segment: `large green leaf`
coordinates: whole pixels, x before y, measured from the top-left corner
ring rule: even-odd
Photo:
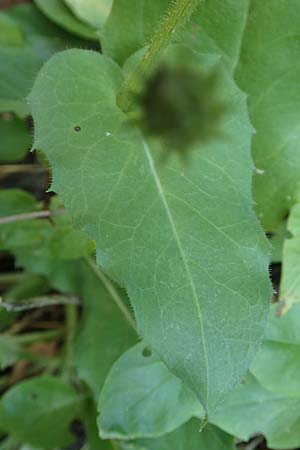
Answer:
[[[63,381],[56,378],[47,376],[47,377],[34,378],[28,381],[24,381],[18,384],[5,393],[0,402],[0,423],[1,430],[8,432],[22,442],[25,442],[44,449],[51,449],[71,443],[74,438],[70,433],[69,427],[72,420],[79,417],[83,403],[83,398],[78,395],[73,387]]]
[[[39,9],[51,20],[56,24],[60,26],[69,32],[79,36],[86,39],[93,40],[97,40],[97,35],[93,28],[82,22],[76,18],[66,6],[63,0],[34,0]]]
[[[251,120],[257,132],[253,141],[253,155],[257,169],[254,179],[254,194],[257,205],[257,210],[267,231],[275,230],[291,207],[291,202],[297,185],[300,180],[300,158],[298,148],[300,130],[299,123],[299,104],[300,100],[299,79],[299,25],[300,5],[298,0],[291,0],[287,4],[286,0],[239,0],[207,0],[202,2],[193,17],[190,26],[181,32],[181,38],[200,52],[208,52],[222,55],[229,70],[234,74],[238,84],[247,94]],[[152,1],[131,1],[131,11],[126,0],[116,0],[110,16],[101,34],[101,40],[104,52],[121,63],[136,50],[148,43],[169,1],[157,0],[154,6]],[[140,27],[132,26],[137,23],[141,23]]]
[[[297,194],[297,201],[291,211],[287,224],[287,229],[290,234],[290,238],[285,239],[283,246],[282,265],[282,270],[280,284],[280,300],[282,303],[283,310],[286,311],[295,303],[300,303],[300,191],[298,187]]]
[[[25,156],[31,145],[31,137],[29,132],[24,121],[16,118],[11,118],[7,120],[0,119],[0,134],[1,138],[0,145],[0,163],[5,162],[10,162],[17,161],[21,159]]]
[[[35,147],[44,151],[53,168],[53,190],[60,193],[76,224],[84,228],[97,243],[98,262],[111,277],[126,287],[134,309],[139,329],[145,339],[163,359],[170,369],[196,391],[205,407],[211,411],[224,395],[243,375],[254,356],[264,328],[270,293],[268,274],[268,247],[252,209],[251,191],[252,165],[250,150],[252,128],[248,120],[245,97],[223,71],[221,96],[234,107],[227,110],[224,120],[225,139],[208,142],[190,154],[187,166],[183,168],[176,156],[161,164],[161,147],[143,138],[139,131],[129,126],[126,116],[116,107],[115,97],[122,81],[122,75],[115,63],[100,55],[84,51],[69,51],[55,56],[41,71],[29,99],[35,122]],[[194,61],[201,67],[210,67],[213,58],[200,57]]]
[[[114,364],[107,377],[102,391],[99,403],[100,414],[98,424],[100,434],[103,438],[122,439],[136,439],[142,437],[156,437],[172,431],[189,420],[192,416],[203,417],[204,413],[203,409],[194,393],[184,386],[182,382],[169,371],[159,358],[148,350],[144,343],[140,343],[129,350]]]
[[[114,0],[65,0],[65,2],[70,8],[78,18],[82,20],[94,28],[99,29],[104,24],[109,14]]]
[[[300,95],[299,83],[300,73],[300,66],[299,62],[300,50],[299,44],[300,4],[298,0],[291,0],[287,2],[283,0],[252,0],[249,4],[249,12],[240,53],[240,58],[236,73],[236,78],[241,88],[249,95],[248,102],[251,120],[256,130],[253,142],[253,151],[255,163],[260,172],[254,179],[254,196],[258,204],[257,209],[266,229],[270,231],[275,229],[290,209],[295,190],[300,180],[300,157],[299,148],[300,130],[299,123],[300,115],[299,111]]]
[[[295,305],[284,315],[279,316],[276,313],[278,309],[278,305],[273,305],[267,329],[265,340],[251,368],[251,371],[263,386],[272,391],[280,393],[284,395],[293,397],[298,396],[300,399],[300,326],[300,304]]]
[[[200,432],[201,423],[197,419],[193,419],[175,431],[158,439],[150,439],[138,440],[132,443],[120,442],[121,450],[203,450],[233,450],[234,446],[232,437],[216,427],[212,425],[206,425],[204,429]]]
[[[271,448],[285,448],[290,439],[289,432],[300,416],[300,397],[287,397],[283,395],[266,390],[252,375],[248,375],[242,384],[231,393],[227,397],[219,409],[215,412],[211,418],[212,422],[221,428],[245,441],[249,440],[252,435],[257,433],[261,433],[265,435],[269,443]],[[275,443],[278,437],[280,444]],[[286,444],[283,438],[287,439]],[[300,445],[299,441],[296,447]]]

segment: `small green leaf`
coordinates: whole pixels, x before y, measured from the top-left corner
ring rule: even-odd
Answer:
[[[106,20],[109,15],[113,2],[113,0],[65,0],[65,2],[77,17],[81,20],[85,22],[93,28],[98,29],[102,27]]]
[[[96,242],[98,261],[108,275],[126,287],[135,312],[138,327],[146,342],[150,344],[172,371],[197,392],[202,403],[208,411],[212,410],[230,388],[237,383],[246,371],[256,352],[263,331],[271,293],[268,275],[268,248],[264,236],[252,209],[251,186],[253,164],[250,149],[252,128],[248,120],[245,96],[239,91],[226,72],[222,71],[222,93],[225,103],[235,101],[224,117],[225,140],[212,140],[191,152],[189,163],[185,169],[175,156],[165,164],[161,164],[161,147],[156,143],[145,139],[138,130],[129,126],[127,117],[116,106],[115,98],[122,81],[122,73],[113,61],[94,52],[72,50],[58,54],[45,65],[37,78],[30,100],[36,130],[35,147],[44,151],[52,166],[53,174],[53,190],[59,192],[76,225],[83,227]],[[195,61],[200,67],[209,67],[216,58],[198,55]]]
[[[98,40],[97,35],[93,28],[82,22],[76,18],[66,6],[63,0],[34,0],[39,9],[52,21],[59,26],[72,33],[86,39],[91,40]]]
[[[0,422],[1,430],[9,433],[21,441],[41,448],[50,450],[56,447],[68,445],[74,439],[70,433],[69,429],[71,421],[80,416],[83,400],[76,392],[74,388],[57,378],[46,376],[21,382],[5,393],[0,402]]]
[[[189,420],[192,416],[204,417],[205,413],[194,393],[181,382],[177,377],[173,375],[154,353],[147,349],[144,343],[139,343],[119,358],[110,371],[106,379],[100,398],[98,407],[100,411],[98,422],[100,434],[104,439],[135,439],[143,437],[157,437],[170,432]]]
[[[41,206],[37,202],[34,196],[25,191],[18,189],[2,189],[0,192],[0,217],[8,216],[17,214],[33,212],[39,210]]]
[[[288,431],[300,417],[300,397],[287,397],[281,394],[272,392],[264,388],[250,373],[245,379],[241,385],[228,395],[224,402],[212,416],[211,421],[222,429],[247,442],[253,434],[261,433],[265,435],[267,439],[272,441],[273,436],[278,436],[279,431]]]
[[[27,152],[30,148],[31,144],[31,137],[29,132],[26,126],[25,122],[17,118],[13,117],[7,120],[0,119],[0,133],[1,137],[0,146],[0,163],[7,162],[14,162],[23,159]]]
[[[44,221],[27,221],[23,222],[14,222],[0,225],[0,249],[13,252],[18,249],[22,249],[32,247],[39,245],[44,241],[46,229],[49,229],[49,223]],[[41,210],[41,206],[32,195],[27,192],[17,189],[4,189],[0,191],[0,217],[22,214],[23,213],[30,213]]]
[[[204,450],[233,450],[234,448],[233,437],[214,426],[210,424],[206,425],[201,432],[201,421],[193,419],[175,431],[160,438],[156,439],[148,439],[138,440],[132,443],[120,442],[121,450]]]
[[[288,396],[300,397],[300,330],[299,326],[300,320],[300,304],[294,305],[285,315],[277,316],[278,304],[273,304],[268,325],[264,342],[261,349],[256,357],[254,362],[251,367],[251,371],[262,385],[269,390]]]
[[[15,340],[15,339],[9,336],[0,335],[0,369],[3,370],[8,367],[12,365],[22,358],[24,355],[19,345]],[[1,308],[1,303],[0,306]]]

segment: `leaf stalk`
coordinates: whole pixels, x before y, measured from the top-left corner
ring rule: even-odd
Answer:
[[[147,50],[140,62],[125,80],[117,97],[117,104],[122,111],[126,113],[128,112],[132,103],[134,96],[138,91],[140,82],[148,74],[160,53],[170,42],[177,29],[184,25],[199,5],[202,0],[176,0],[176,3],[172,4],[169,11],[165,17],[164,17]]]

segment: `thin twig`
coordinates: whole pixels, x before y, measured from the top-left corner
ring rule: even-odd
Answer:
[[[117,306],[121,311],[127,320],[136,332],[136,326],[134,320],[131,315],[127,308],[124,304],[119,294],[114,286],[107,276],[103,273],[94,261],[90,258],[85,259],[89,267],[93,270],[111,296],[113,300]]]
[[[55,295],[51,296],[40,296],[29,299],[23,300],[17,300],[9,301],[8,299],[4,300],[0,297],[0,307],[3,307],[5,310],[15,312],[28,310],[47,306],[60,305],[60,304],[67,305],[79,305],[80,303],[79,298],[71,296]]]
[[[12,272],[8,273],[4,273],[0,274],[0,284],[10,285],[11,284],[22,281],[30,276],[31,276],[31,274],[27,274],[23,272]]]
[[[258,446],[264,441],[264,437],[262,436],[258,436],[258,437],[252,440],[245,448],[245,450],[253,450],[257,449]]]
[[[39,219],[49,218],[53,216],[61,215],[66,213],[66,209],[60,208],[62,209],[58,209],[51,211],[52,210],[47,210],[34,212],[18,214],[4,217],[0,218],[0,225],[22,221],[26,220]]]
[[[12,337],[17,343],[26,345],[41,341],[46,341],[53,340],[59,338],[63,336],[65,332],[65,330],[62,326],[62,328],[49,331],[39,332],[24,333],[22,334],[16,335]]]

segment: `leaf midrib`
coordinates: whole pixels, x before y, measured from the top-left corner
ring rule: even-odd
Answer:
[[[149,165],[150,171],[152,175],[159,194],[159,198],[161,199],[163,205],[177,246],[183,262],[184,268],[188,278],[192,291],[193,295],[193,299],[196,307],[198,317],[198,321],[205,362],[206,376],[206,407],[208,411],[209,376],[208,367],[208,357],[206,347],[206,341],[204,332],[203,319],[202,312],[198,300],[197,292],[183,248],[173,217],[172,213],[169,206],[159,177],[155,168],[155,165],[147,142],[143,138],[143,145],[145,154]]]

